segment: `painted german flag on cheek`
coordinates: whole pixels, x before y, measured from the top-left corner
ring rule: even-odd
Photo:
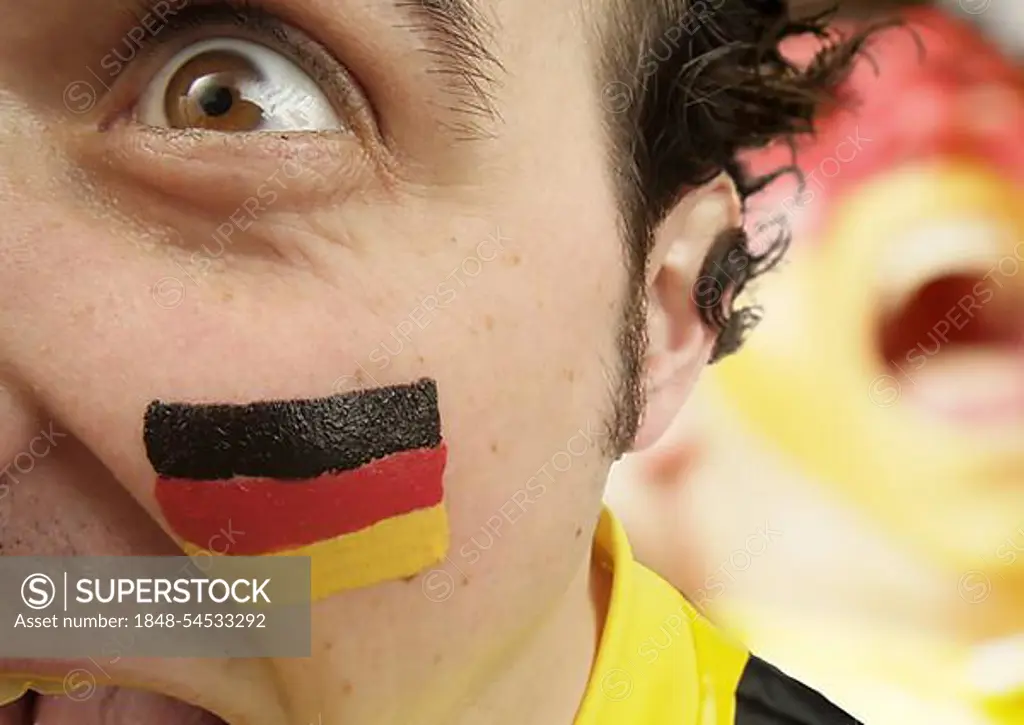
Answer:
[[[427,379],[411,384],[356,391],[320,399],[229,404],[150,403],[144,421],[145,450],[157,474],[156,499],[170,527],[185,543],[187,551],[243,556],[268,555],[311,556],[314,600],[341,591],[414,575],[444,558],[449,544],[448,522],[443,503],[443,477],[446,461],[435,382]],[[232,532],[228,546],[224,543],[226,530]]]

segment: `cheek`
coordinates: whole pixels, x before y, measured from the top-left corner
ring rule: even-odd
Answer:
[[[346,386],[341,377],[358,372],[354,350],[369,350],[373,339],[367,331],[380,328],[367,302],[285,268],[263,273],[244,264],[207,277],[191,278],[167,251],[121,232],[101,231],[69,212],[57,228],[38,209],[24,207],[11,218],[12,227],[37,229],[41,235],[13,268],[0,269],[0,302],[4,322],[0,327],[0,346],[15,389],[33,391],[34,399],[23,405],[37,410],[41,421],[56,420],[60,429],[83,444],[98,464],[89,469],[106,469],[157,522],[168,519],[156,497],[156,476],[144,450],[143,415],[152,400],[233,402],[331,395],[335,389],[372,386],[372,381]],[[175,298],[157,295],[160,280],[177,282],[180,294]],[[391,377],[403,378],[409,369],[395,369]],[[63,457],[64,446],[53,457]]]
[[[574,545],[589,546],[588,535],[578,541],[574,538],[577,527],[589,533],[588,518],[596,514],[605,467],[602,446],[619,359],[617,344],[619,310],[626,285],[618,238],[607,230],[566,229],[564,213],[549,219],[549,228],[503,227],[503,247],[499,256],[480,271],[447,307],[438,311],[424,344],[425,354],[452,391],[444,414],[450,452],[447,487],[452,526],[451,575],[494,587],[496,598],[510,586],[497,573],[526,569],[554,571],[567,564]]]
[[[24,206],[10,215],[5,243],[18,231],[18,264],[0,271],[0,345],[23,386],[38,392],[38,406],[65,427],[153,518],[168,526],[168,517],[157,498],[157,476],[143,446],[143,415],[152,400],[231,402],[317,397],[354,389],[405,383],[427,375],[437,380],[442,428],[448,451],[443,490],[451,529],[450,554],[480,573],[499,568],[475,565],[489,539],[531,544],[512,556],[536,564],[536,557],[555,555],[531,542],[559,542],[562,552],[598,506],[604,463],[600,447],[619,359],[615,338],[625,283],[620,244],[608,219],[566,227],[562,199],[546,211],[532,200],[524,210],[510,206],[509,222],[459,232],[459,254],[402,249],[402,254],[429,260],[422,264],[394,257],[397,241],[386,239],[357,263],[338,264],[329,283],[308,269],[226,255],[212,257],[224,265],[197,275],[193,245],[182,254],[168,240],[139,238],[79,212],[67,212],[58,226],[41,207]]]

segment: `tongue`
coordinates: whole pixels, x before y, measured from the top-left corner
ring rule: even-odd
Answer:
[[[29,722],[32,702],[31,697],[24,697],[6,705],[0,706],[0,725],[24,725]]]
[[[38,696],[33,725],[224,725],[223,721],[206,711],[178,700],[161,695],[142,691],[112,687],[96,689],[92,696],[82,702],[59,696]],[[4,715],[0,714],[0,725],[29,725],[29,720],[22,714],[22,719],[3,720]],[[5,708],[0,708],[1,714]]]

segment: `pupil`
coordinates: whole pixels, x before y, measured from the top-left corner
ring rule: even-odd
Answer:
[[[229,112],[232,108],[234,99],[231,90],[224,86],[217,86],[208,88],[203,91],[199,100],[199,105],[203,112],[212,117],[219,117]]]

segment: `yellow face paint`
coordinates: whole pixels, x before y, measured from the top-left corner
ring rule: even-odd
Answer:
[[[30,688],[30,683],[17,679],[6,679],[0,680],[0,706],[8,704],[17,700],[25,694]]]
[[[63,681],[33,678],[18,675],[0,677],[0,706],[14,702],[31,690],[44,695],[65,695]]]
[[[357,532],[307,546],[279,552],[274,556],[311,557],[311,599],[315,602],[342,591],[368,586],[382,582],[412,576],[441,561],[447,553],[450,539],[447,516],[443,503],[432,507],[389,519]],[[185,545],[188,556],[205,556],[213,553]]]

